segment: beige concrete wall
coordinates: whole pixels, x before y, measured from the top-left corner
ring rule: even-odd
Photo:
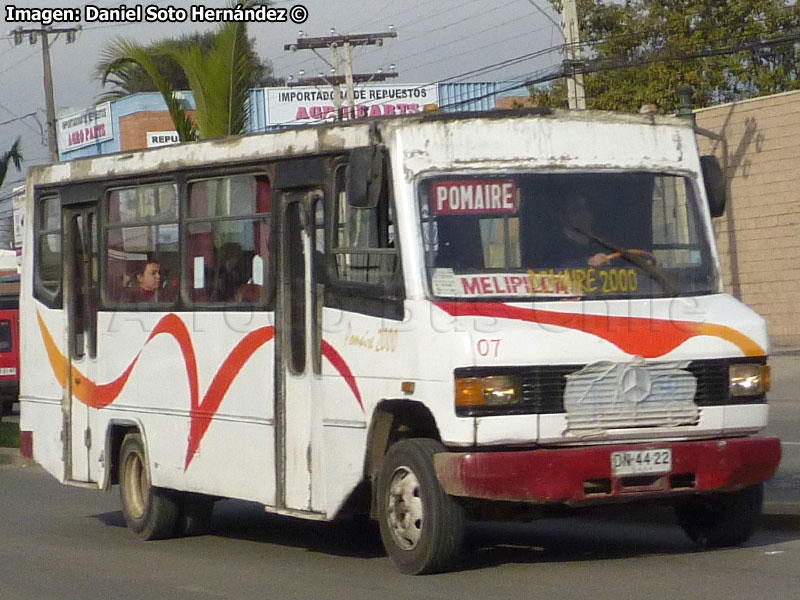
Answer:
[[[800,91],[796,91],[696,111],[696,126],[722,137],[715,139],[697,135],[701,153],[714,153],[720,158],[729,181],[729,203],[725,216],[715,220],[715,230],[722,263],[725,288],[767,319],[773,342],[776,346],[800,346],[800,206]]]

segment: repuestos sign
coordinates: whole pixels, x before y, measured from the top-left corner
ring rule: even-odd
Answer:
[[[112,139],[113,134],[110,103],[107,102],[57,120],[58,146],[62,153],[104,141]]]
[[[176,130],[169,131],[161,131],[147,132],[147,148],[161,147],[162,146],[176,144],[180,143],[180,138]]]
[[[284,87],[280,88],[264,88],[266,100],[266,122],[267,126],[286,125],[299,125],[335,119],[334,91],[330,88],[304,87]],[[379,116],[411,114],[422,112],[427,104],[438,104],[438,86],[409,84],[403,85],[391,85],[378,84],[361,86],[355,90],[356,118]],[[347,105],[345,87],[341,86],[340,91],[342,108]]]

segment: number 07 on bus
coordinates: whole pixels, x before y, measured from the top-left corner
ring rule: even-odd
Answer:
[[[699,155],[692,124],[661,117],[535,110],[451,115],[429,114],[324,125],[105,156],[31,169],[28,181],[22,294],[21,442],[24,450],[61,482],[107,490],[118,485],[126,526],[144,540],[208,532],[216,499],[233,498],[260,503],[269,512],[322,521],[364,515],[377,520],[387,553],[401,572],[416,574],[448,570],[459,560],[468,519],[532,518],[598,504],[662,499],[673,503],[680,525],[698,545],[739,545],[752,535],[761,509],[764,483],[780,464],[780,441],[755,436],[768,422],[769,340],[763,319],[723,291],[711,219],[723,214],[725,188],[717,159]]]

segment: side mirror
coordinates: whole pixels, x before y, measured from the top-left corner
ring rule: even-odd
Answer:
[[[385,148],[375,145],[355,148],[351,151],[346,169],[346,194],[348,203],[351,207],[367,209],[377,207],[383,182],[385,154]]]
[[[727,197],[726,182],[721,166],[717,157],[713,155],[705,155],[700,157],[701,168],[710,212],[712,217],[719,217],[724,214]]]

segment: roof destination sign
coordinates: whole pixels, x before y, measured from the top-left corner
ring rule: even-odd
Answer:
[[[431,213],[435,215],[464,215],[510,213],[517,213],[517,190],[514,180],[494,179],[490,180],[466,179],[449,181],[436,181],[432,184],[431,205]]]

